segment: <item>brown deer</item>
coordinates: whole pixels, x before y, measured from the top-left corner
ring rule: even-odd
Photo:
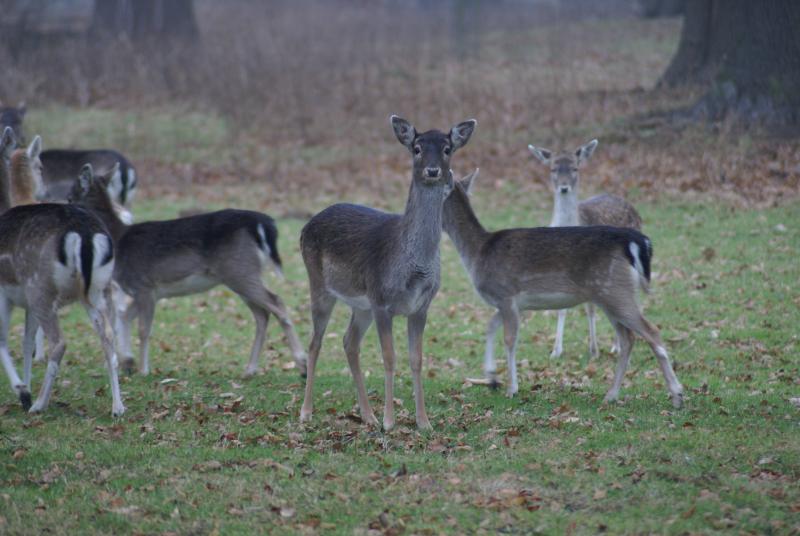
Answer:
[[[489,323],[484,369],[489,381],[496,384],[496,371],[493,354],[495,331],[503,324],[509,379],[507,394],[512,397],[518,389],[515,357],[520,310],[563,309],[589,301],[602,308],[615,328],[620,342],[620,349],[613,385],[604,398],[608,402],[617,400],[636,334],[647,340],[658,360],[674,405],[680,408],[683,398],[683,388],[674,373],[658,329],[643,317],[637,299],[637,288],[647,289],[650,277],[651,247],[650,240],[636,230],[603,226],[524,228],[489,232],[482,226],[472,209],[468,195],[476,173],[456,182],[453,191],[444,203],[443,228],[451,238],[478,293],[484,301],[497,309]]]
[[[452,186],[450,163],[453,153],[468,143],[477,121],[471,120],[460,123],[447,132],[432,130],[420,134],[406,119],[392,115],[391,122],[396,137],[412,155],[412,180],[404,214],[392,214],[353,204],[336,204],[315,215],[303,228],[300,241],[303,258],[309,277],[313,331],[310,344],[305,396],[300,416],[302,422],[312,417],[315,371],[324,333],[336,300],[341,300],[352,309],[351,321],[342,342],[355,383],[361,416],[368,425],[378,425],[369,404],[359,361],[360,346],[363,336],[374,319],[377,327],[385,372],[385,387],[383,428],[389,431],[395,424],[393,384],[396,358],[393,346],[392,325],[394,316],[406,316],[410,367],[412,374],[417,428],[431,429],[425,406],[421,372],[422,362],[422,339],[429,306],[440,285],[440,252],[442,205]]]
[[[238,295],[252,312],[256,323],[256,332],[246,371],[247,376],[258,371],[258,361],[265,339],[269,315],[274,314],[284,331],[300,373],[305,371],[306,357],[282,300],[265,287],[261,278],[264,269],[269,263],[280,273],[281,261],[277,248],[277,229],[272,218],[262,213],[230,209],[184,218],[127,225],[120,219],[108,191],[108,177],[94,177],[91,165],[85,165],[69,196],[69,200],[95,213],[106,225],[115,241],[117,258],[113,281],[133,300],[126,312],[119,315],[118,334],[124,369],[131,371],[134,363],[130,342],[130,326],[135,317],[139,319],[140,365],[141,374],[150,374],[148,343],[157,301],[164,298],[190,295],[206,291],[222,283]],[[117,170],[115,166],[110,173],[112,177]]]
[[[579,169],[592,155],[598,144],[595,139],[573,151],[562,151],[554,157],[552,151],[531,145],[527,147],[537,159],[550,168],[550,177],[554,198],[553,214],[550,226],[604,225],[630,228],[641,231],[642,220],[635,208],[625,200],[619,197],[607,194],[598,195],[583,201],[579,201]],[[589,327],[589,351],[592,358],[598,357],[599,353],[596,337],[596,319],[595,306],[590,302],[586,302],[586,309]],[[556,358],[562,354],[564,326],[567,310],[563,309],[558,312],[557,333],[551,357]],[[618,349],[618,344],[615,344],[611,351]]]

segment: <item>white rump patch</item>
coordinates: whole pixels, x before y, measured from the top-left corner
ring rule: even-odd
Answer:
[[[63,245],[64,250],[63,252],[66,259],[66,264],[56,261],[54,264],[54,269],[53,276],[56,287],[60,289],[66,289],[71,287],[74,283],[76,276],[81,273],[80,260],[81,238],[79,234],[75,232],[67,232]]]
[[[257,233],[260,239],[259,245],[257,247],[257,252],[262,270],[268,264],[270,264],[275,272],[279,277],[283,278],[283,274],[280,267],[272,261],[271,256],[272,251],[266,239],[265,231],[262,224],[257,224]],[[259,246],[263,243],[263,248]]]
[[[111,198],[118,202],[120,199],[123,188],[122,178],[122,174],[118,167],[117,167],[109,182],[107,189]]]
[[[93,237],[93,265],[92,278],[90,283],[89,298],[91,303],[99,303],[102,297],[102,292],[111,280],[115,263],[113,257],[106,264],[101,264],[113,247],[110,238],[106,235],[102,233],[96,233]]]
[[[634,260],[634,266],[637,272],[644,278],[644,269],[640,260],[639,253],[640,255],[640,249],[638,245],[634,242],[630,242],[629,246],[629,250]]]
[[[128,191],[127,195],[126,204],[130,204],[132,201],[135,193],[138,186],[136,174],[135,170],[131,167],[129,167],[127,173],[127,179]]]

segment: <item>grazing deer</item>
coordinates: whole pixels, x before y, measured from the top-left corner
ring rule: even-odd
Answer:
[[[443,228],[451,238],[479,295],[497,310],[489,322],[484,369],[488,379],[496,385],[496,370],[494,360],[494,336],[501,323],[503,324],[509,379],[507,394],[512,397],[518,389],[515,357],[519,324],[519,311],[564,308],[590,301],[602,308],[615,328],[620,342],[620,349],[613,385],[604,398],[608,402],[617,400],[636,334],[645,339],[653,350],[659,362],[675,407],[681,407],[684,391],[673,371],[658,329],[643,317],[636,296],[637,287],[647,290],[650,276],[651,246],[649,239],[636,230],[604,226],[525,228],[489,232],[482,226],[472,209],[468,195],[476,173],[456,182],[453,191],[444,203]]]
[[[412,181],[404,214],[390,214],[359,205],[339,204],[331,206],[314,216],[303,228],[300,241],[303,258],[309,277],[313,331],[310,344],[305,396],[300,416],[302,422],[312,417],[314,374],[325,330],[337,298],[352,308],[351,320],[343,341],[348,363],[355,382],[361,417],[368,425],[378,425],[369,404],[359,363],[360,343],[373,318],[377,327],[385,371],[385,400],[383,426],[387,431],[395,425],[393,383],[396,357],[393,346],[392,328],[393,316],[407,316],[409,358],[413,381],[417,427],[428,430],[431,426],[425,410],[421,372],[422,362],[422,338],[429,306],[440,285],[440,245],[442,205],[452,186],[450,160],[453,153],[467,143],[476,125],[474,120],[462,122],[445,133],[435,130],[420,133],[405,119],[392,115],[391,121],[396,137],[412,154]]]
[[[24,144],[25,138],[24,138],[22,125],[27,110],[25,104],[21,103],[18,107],[13,107],[3,106],[0,102],[0,130],[2,130],[6,127],[10,127],[13,131],[15,138],[20,144]]]
[[[113,325],[109,315],[113,315],[110,285],[114,264],[112,238],[97,218],[82,208],[60,204],[41,204],[14,207],[0,216],[0,358],[13,390],[19,398],[24,409],[41,413],[48,405],[52,389],[66,346],[59,326],[58,309],[76,301],[82,302],[101,341],[106,360],[112,395],[112,416],[120,416],[125,412],[118,383]],[[35,402],[31,405],[30,383],[33,352],[24,352],[24,379],[18,376],[8,349],[8,332],[12,309],[15,305],[27,309],[24,348],[32,348],[34,334],[40,325],[49,342],[48,363],[43,384]]]
[[[148,345],[156,304],[159,299],[197,294],[222,284],[238,295],[250,309],[256,321],[256,332],[245,374],[252,375],[258,371],[258,361],[264,342],[270,313],[274,314],[283,328],[297,366],[304,374],[306,358],[282,299],[264,286],[261,275],[268,262],[280,274],[281,261],[277,248],[277,229],[272,218],[262,213],[230,209],[184,218],[127,225],[120,219],[109,196],[107,178],[94,177],[91,166],[85,165],[68,199],[94,212],[106,225],[115,241],[117,256],[114,280],[133,301],[126,311],[119,315],[118,335],[124,368],[130,372],[134,364],[130,341],[130,326],[135,317],[139,319],[140,365],[141,374],[150,374]]]
[[[598,195],[579,203],[579,168],[591,157],[598,143],[596,139],[572,152],[564,151],[553,157],[553,151],[528,145],[528,149],[541,162],[550,167],[550,176],[554,198],[553,216],[550,226],[606,225],[610,226],[631,228],[641,232],[642,220],[635,208],[622,198],[606,194]],[[596,358],[599,354],[596,338],[596,321],[595,306],[590,302],[586,302],[586,309],[589,327],[589,349],[591,358]],[[551,357],[556,358],[562,354],[564,325],[567,311],[561,308],[558,314],[557,330],[555,342]],[[612,351],[619,348],[616,343]]]
[[[116,151],[104,149],[92,150],[74,150],[53,149],[42,152],[40,156],[43,168],[43,179],[45,194],[44,199],[54,201],[62,201],[66,200],[76,179],[80,174],[84,164],[90,164],[97,175],[109,175],[108,188],[111,197],[115,202],[124,207],[130,207],[138,186],[138,182],[135,169],[126,157]],[[116,172],[112,172],[116,163],[120,163]]]

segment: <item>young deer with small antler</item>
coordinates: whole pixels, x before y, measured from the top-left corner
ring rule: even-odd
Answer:
[[[391,121],[396,137],[412,155],[412,181],[404,214],[390,214],[359,205],[339,204],[331,206],[314,216],[303,229],[301,237],[302,254],[309,277],[313,331],[310,345],[305,395],[300,417],[303,422],[312,416],[315,369],[326,327],[336,301],[341,300],[352,309],[351,321],[342,342],[355,383],[362,420],[369,425],[378,425],[369,404],[359,361],[360,343],[373,318],[377,327],[385,371],[384,428],[389,430],[395,425],[393,385],[396,358],[393,346],[392,323],[395,316],[407,316],[409,359],[413,382],[417,427],[424,430],[431,427],[425,408],[422,380],[422,339],[429,306],[440,285],[440,253],[442,205],[452,186],[450,160],[453,153],[467,143],[476,125],[474,120],[462,122],[445,133],[434,129],[420,134],[406,119],[392,116]]]
[[[124,369],[132,370],[134,362],[130,342],[130,326],[135,318],[139,317],[140,367],[143,375],[150,371],[148,345],[156,304],[159,299],[197,294],[222,284],[238,295],[250,309],[256,322],[256,332],[245,375],[256,374],[270,314],[275,314],[287,338],[296,363],[302,374],[305,368],[306,357],[281,298],[263,286],[262,271],[270,262],[279,273],[281,261],[277,248],[277,229],[272,218],[259,212],[230,209],[172,220],[147,222],[131,225],[122,222],[108,192],[107,177],[94,177],[91,165],[85,165],[69,197],[70,201],[91,210],[105,223],[115,241],[118,261],[114,273],[114,280],[133,301],[125,313],[120,314],[118,331]],[[111,171],[112,176],[118,170],[115,166]]]
[[[562,151],[554,157],[552,151],[530,145],[528,147],[532,154],[542,163],[550,167],[550,176],[554,198],[553,216],[550,227],[573,226],[604,225],[629,228],[641,231],[642,220],[635,208],[625,200],[619,197],[607,194],[598,195],[583,201],[579,201],[579,168],[590,158],[598,144],[596,139],[573,151]],[[590,356],[595,359],[599,354],[596,338],[596,319],[595,306],[590,302],[586,302],[586,309],[589,327],[589,346]],[[556,337],[551,357],[556,358],[562,354],[564,327],[567,309],[561,309],[558,313]],[[618,349],[618,342],[611,350]]]
[[[609,402],[617,399],[630,356],[635,333],[646,340],[658,359],[674,406],[680,408],[683,398],[683,388],[674,373],[657,328],[642,316],[637,299],[637,288],[647,289],[650,275],[651,247],[649,239],[636,230],[602,226],[525,228],[489,232],[480,223],[473,211],[468,196],[477,172],[456,183],[453,191],[444,203],[443,227],[453,241],[479,295],[497,310],[489,322],[484,369],[488,380],[496,385],[496,371],[493,353],[495,333],[502,322],[507,356],[509,380],[507,394],[512,397],[518,389],[515,357],[520,310],[561,309],[589,301],[602,308],[615,328],[620,342],[620,351],[613,384],[604,399]]]

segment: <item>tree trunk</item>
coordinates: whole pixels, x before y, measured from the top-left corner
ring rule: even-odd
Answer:
[[[673,86],[687,84],[711,84],[710,90],[694,107],[694,113],[715,120],[733,113],[748,122],[755,121],[796,124],[800,123],[800,34],[800,2],[793,0],[770,0],[759,2],[748,0],[693,0],[687,2],[684,23],[678,50],[660,81],[660,85]]]

